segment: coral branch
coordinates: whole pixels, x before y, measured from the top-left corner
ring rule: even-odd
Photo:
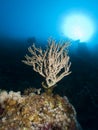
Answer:
[[[33,66],[33,70],[37,72],[45,78],[45,82],[43,83],[43,87],[46,88],[50,88],[56,84],[58,82],[64,77],[70,74],[71,72],[69,71],[71,63],[69,63],[69,56],[66,54],[68,54],[68,50],[69,42],[61,43],[63,42],[56,43],[56,41],[52,39],[49,39],[48,41],[48,45],[45,51],[44,51],[40,48],[36,48],[35,45],[32,45],[32,47],[29,47],[28,50],[29,51],[31,55],[30,56],[26,55],[25,58],[27,60],[23,60],[24,63],[28,65]]]

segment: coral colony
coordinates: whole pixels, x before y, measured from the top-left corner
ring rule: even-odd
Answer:
[[[66,97],[62,97],[57,94],[53,94],[53,89],[57,82],[58,82],[65,76],[69,75],[71,72],[69,71],[71,63],[69,61],[68,51],[69,42],[65,42],[64,44],[60,42],[56,44],[56,40],[50,39],[48,41],[48,45],[45,51],[40,48],[36,48],[34,44],[32,47],[29,47],[28,50],[31,56],[27,55],[25,56],[25,60],[21,61],[28,65],[32,66],[34,71],[38,72],[39,74],[43,76],[45,80],[42,83],[42,87],[43,87],[45,91],[41,94],[41,89],[31,88],[24,91],[24,95],[19,92],[10,91],[8,92],[4,90],[3,89],[0,93],[0,130],[79,130],[78,125],[76,118],[76,113],[73,106],[71,105]]]

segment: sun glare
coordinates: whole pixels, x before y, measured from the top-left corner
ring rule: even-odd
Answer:
[[[89,41],[92,37],[94,33],[95,30],[93,21],[87,16],[86,16],[82,14],[72,14],[68,16],[63,19],[62,30],[64,35],[69,38],[73,40],[80,40],[80,42],[85,42]]]

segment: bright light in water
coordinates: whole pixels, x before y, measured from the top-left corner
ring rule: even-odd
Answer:
[[[80,40],[82,42],[86,42],[90,40],[93,35],[95,30],[94,23],[92,21],[89,17],[82,14],[83,15],[79,14],[72,14],[70,15],[64,19],[63,25],[62,26],[62,30],[65,36],[67,36],[67,37],[72,39],[73,40]]]

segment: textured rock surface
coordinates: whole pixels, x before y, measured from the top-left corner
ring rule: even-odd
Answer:
[[[5,91],[2,91],[0,94],[0,130],[81,130],[80,126],[76,119],[76,113],[74,107],[71,105],[66,97],[61,97],[58,95],[48,95],[45,93],[40,94],[32,92],[21,95],[20,92],[16,92],[10,91],[9,93]]]

